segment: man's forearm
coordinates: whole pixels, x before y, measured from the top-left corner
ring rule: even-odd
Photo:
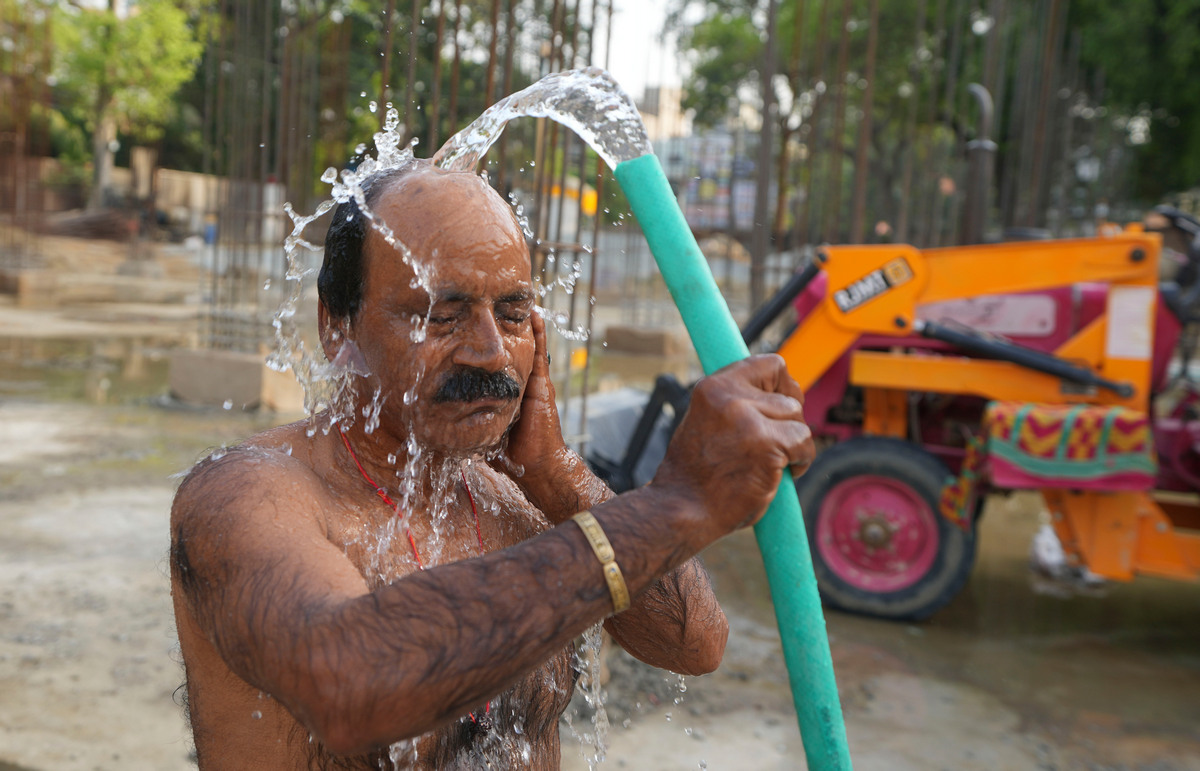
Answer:
[[[337,751],[349,752],[398,740],[397,725],[405,736],[417,735],[476,708],[554,654],[584,630],[612,611],[611,598],[595,557],[578,527],[566,524],[512,547],[477,558],[419,572],[338,608],[332,615],[310,614],[312,633],[278,665],[277,675],[297,677],[276,691],[285,699],[287,693],[298,694],[285,703]],[[662,575],[680,565],[700,544],[681,541],[672,522],[683,507],[671,501],[657,500],[654,491],[638,491],[595,511],[617,553],[631,592],[641,595]],[[269,687],[274,677],[265,671],[251,680]],[[351,714],[357,718],[353,726],[343,723]],[[363,704],[372,705],[365,721]]]
[[[626,651],[646,663],[682,674],[702,674],[712,671],[720,661],[728,634],[727,623],[713,592],[707,575],[699,561],[694,558],[661,578],[636,599],[630,609],[606,621],[606,628]],[[598,505],[614,496],[610,488],[592,472],[578,455],[568,449],[559,460],[561,470],[558,474],[544,475],[540,485],[526,487],[527,493],[553,523],[561,522],[578,512]]]

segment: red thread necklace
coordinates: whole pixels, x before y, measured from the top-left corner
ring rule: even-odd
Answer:
[[[365,481],[370,485],[385,504],[392,508],[395,515],[400,517],[400,505],[393,500],[382,487],[375,482],[359,461],[343,429],[338,425],[339,434],[351,458]],[[476,505],[464,472],[460,470],[461,477],[472,511],[481,556],[486,554]],[[490,707],[490,700],[485,707],[485,715],[479,719],[474,712],[468,714],[471,720],[482,732],[491,730]],[[415,539],[406,523],[405,530],[419,569],[424,571],[425,567],[421,559]]]
[[[395,515],[400,516],[400,505],[393,500],[384,489],[373,480],[358,459],[344,431],[339,425],[338,430],[344,445],[365,481],[370,485],[385,504],[392,508]],[[460,471],[461,477],[471,507],[481,556],[485,553],[485,548],[481,533],[480,523],[475,502],[465,476],[465,471]],[[415,539],[410,528],[406,525],[406,535],[409,541],[419,569],[424,571],[425,567],[421,559]]]

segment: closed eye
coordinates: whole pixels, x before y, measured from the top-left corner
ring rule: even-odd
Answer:
[[[496,314],[501,320],[517,324],[522,323],[528,319],[530,314],[528,311],[514,310],[501,310]]]

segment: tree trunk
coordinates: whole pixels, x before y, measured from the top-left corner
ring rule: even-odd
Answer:
[[[93,181],[87,206],[87,211],[94,211],[104,207],[107,190],[111,187],[114,162],[112,144],[115,140],[117,132],[115,118],[102,108],[97,117],[97,123],[93,138]]]
[[[106,75],[102,75],[98,90],[95,112],[95,128],[93,136],[93,182],[87,206],[87,211],[93,211],[103,208],[107,191],[111,185],[114,162],[112,143],[116,141],[117,130],[115,117],[111,111],[113,96],[111,88]],[[109,0],[108,5],[109,22],[104,28],[104,37],[103,46],[106,51],[106,60],[110,58],[115,26],[118,22],[116,0]]]

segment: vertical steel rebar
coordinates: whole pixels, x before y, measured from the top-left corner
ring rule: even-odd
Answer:
[[[793,243],[798,257],[802,252],[803,226],[801,220],[803,209],[802,181],[804,177],[804,172],[810,165],[811,153],[800,153],[800,148],[804,147],[805,135],[808,124],[807,119],[803,114],[802,94],[806,91],[807,67],[809,60],[809,51],[804,45],[806,13],[808,5],[807,0],[796,0],[797,4],[793,18],[793,35],[790,53],[790,75],[794,110],[798,121],[795,135],[798,152],[796,159],[788,164],[795,197],[794,206],[790,207],[793,219],[791,231]],[[780,157],[787,158],[787,154]]]
[[[1036,112],[1037,118],[1034,125],[1031,166],[1028,188],[1030,193],[1022,220],[1031,226],[1041,226],[1045,221],[1043,184],[1044,166],[1048,159],[1047,128],[1051,118],[1051,98],[1056,87],[1058,38],[1060,34],[1060,11],[1066,11],[1066,0],[1049,0],[1048,24],[1044,30],[1042,53],[1040,60],[1039,85]]]
[[[948,235],[943,222],[957,195],[957,184],[953,184],[949,193],[943,186],[946,180],[957,183],[953,169],[960,131],[952,130],[953,142],[940,142],[932,148],[934,160],[931,165],[937,178],[935,195],[931,199],[928,246],[939,247],[954,239],[955,224],[951,218],[950,231]],[[950,44],[946,69],[945,92],[942,101],[945,122],[953,129],[958,120],[955,110],[959,66],[961,61],[963,25],[967,0],[955,0],[954,18],[950,26]]]
[[[847,97],[847,86],[846,82],[848,70],[850,33],[849,24],[852,14],[852,0],[843,0],[840,27],[840,35],[837,61],[836,90],[833,132],[829,154],[830,177],[828,184],[828,197],[824,229],[825,237],[835,243],[840,241],[841,192],[842,188],[843,161],[842,156],[844,151],[843,138]]]
[[[431,89],[431,96],[427,104],[426,112],[428,116],[427,142],[432,151],[440,146],[439,139],[439,130],[441,99],[442,60],[442,50],[444,41],[445,23],[445,0],[438,0],[438,7],[435,42],[433,52],[433,73]]]
[[[380,77],[380,86],[379,99],[377,104],[381,127],[386,115],[386,106],[391,97],[390,92],[391,85],[394,24],[396,8],[396,0],[388,0],[384,15],[384,36]],[[411,111],[412,97],[412,81],[411,76],[406,86],[406,108],[405,113],[406,131],[411,137],[412,127],[412,115]],[[413,46],[410,31],[410,46]],[[418,0],[413,0],[414,5]]]
[[[1029,228],[1035,227],[1033,193],[1028,183],[1035,177],[1034,166],[1036,136],[1040,129],[1040,117],[1038,113],[1037,84],[1044,76],[1044,67],[1040,58],[1038,44],[1049,37],[1047,29],[1037,27],[1034,20],[1026,24],[1028,32],[1026,54],[1022,63],[1024,68],[1019,99],[1021,124],[1020,129],[1020,144],[1018,148],[1018,178],[1021,182],[1014,187],[1013,195],[1015,210],[1014,223],[1019,226]]]
[[[1063,235],[1071,204],[1070,195],[1073,184],[1073,168],[1071,162],[1075,123],[1072,107],[1079,92],[1078,78],[1080,35],[1077,31],[1070,33],[1066,54],[1065,67],[1061,81],[1063,87],[1057,91],[1056,125],[1062,126],[1057,132],[1061,140],[1049,176],[1048,184],[1050,191],[1049,203],[1050,209],[1048,224],[1052,232]]]
[[[835,0],[821,0],[821,8],[819,16],[816,49],[816,64],[813,111],[810,115],[811,133],[808,145],[809,151],[808,173],[801,217],[803,229],[799,240],[806,243],[824,240],[824,232],[821,227],[824,200],[819,207],[814,197],[817,190],[818,172],[826,159],[823,139],[824,105],[828,98],[829,86],[826,74],[828,47],[828,31],[830,7]]]
[[[878,52],[879,0],[869,0],[869,21],[865,76],[867,84],[863,98],[863,114],[859,124],[859,132],[856,146],[852,211],[850,230],[850,239],[852,243],[864,242],[865,229],[867,181],[869,160],[868,154],[873,128],[873,113],[877,50]]]
[[[599,245],[604,203],[605,164],[597,159],[595,180],[596,208],[593,216],[588,281],[588,299],[586,311],[586,326],[588,334],[584,342],[584,357],[585,365],[581,376],[580,395],[580,409],[585,421],[588,414],[588,396],[590,389],[595,333],[595,311],[597,288],[598,265],[600,257]],[[602,0],[592,0],[592,25],[589,35],[589,48],[588,61],[595,62],[595,39]],[[586,457],[588,436],[586,431],[579,441],[579,453]],[[608,15],[606,35],[611,34],[612,0],[608,0]],[[606,43],[604,65],[606,70],[609,65],[609,53],[610,45]],[[581,187],[584,178],[581,174]]]
[[[927,128],[918,139],[917,152],[922,161],[922,173],[917,183],[913,221],[917,224],[912,239],[917,246],[929,246],[931,242],[928,220],[934,199],[938,194],[938,183],[936,171],[930,172],[936,139],[932,131],[938,115],[938,68],[936,64],[943,53],[946,29],[945,17],[947,0],[936,0],[934,19],[934,33],[928,41],[929,60],[928,75],[928,101],[925,119]]]
[[[775,121],[775,97],[773,81],[775,72],[778,0],[767,0],[767,27],[761,75],[762,116],[756,170],[755,209],[751,240],[750,299],[750,308],[757,308],[765,300],[764,273],[768,250],[770,245],[769,190],[773,144],[773,132]]]
[[[411,0],[411,5],[409,27],[409,45],[407,67],[405,112],[406,118],[406,143],[414,139],[416,128],[415,124],[416,102],[415,96],[416,74],[416,64],[419,53],[419,29],[421,25],[421,0]],[[383,113],[384,105],[380,103],[379,108]],[[391,20],[389,15],[389,42]],[[389,0],[390,5],[395,0]]]
[[[491,0],[490,9],[490,27],[491,33],[488,46],[488,62],[486,72],[485,94],[484,99],[485,105],[489,105],[498,99],[495,90],[495,73],[497,65],[497,55],[499,31],[500,0]]]
[[[898,242],[905,243],[909,242],[910,216],[913,209],[912,193],[914,164],[917,148],[917,117],[920,106],[921,84],[921,68],[917,52],[925,42],[928,0],[918,0],[915,38],[912,56],[909,66],[909,74],[911,93],[906,105],[906,113],[902,138],[903,146],[900,195],[895,228],[895,237]]]
[[[508,94],[513,92],[513,76],[516,41],[516,0],[506,0],[505,51],[505,66],[503,93]],[[508,134],[506,131],[500,138],[498,144],[498,188],[503,191],[507,189],[508,160],[507,158]]]
[[[459,32],[462,13],[462,8],[460,0],[454,0],[454,19],[452,29],[452,49],[453,53],[451,71],[450,98],[448,110],[449,131],[448,136],[452,136],[458,129],[458,106],[461,65],[461,47],[459,39]]]
[[[1009,122],[1007,134],[1010,140],[1002,166],[1003,174],[1000,181],[999,199],[1002,226],[1007,229],[1017,225],[1017,200],[1020,187],[1018,183],[1025,159],[1025,130],[1027,123],[1025,116],[1028,105],[1028,91],[1032,81],[1031,73],[1033,66],[1031,59],[1035,42],[1031,35],[1030,23],[1025,19],[1018,17],[1013,41],[1015,57],[1015,75],[1010,89]]]

